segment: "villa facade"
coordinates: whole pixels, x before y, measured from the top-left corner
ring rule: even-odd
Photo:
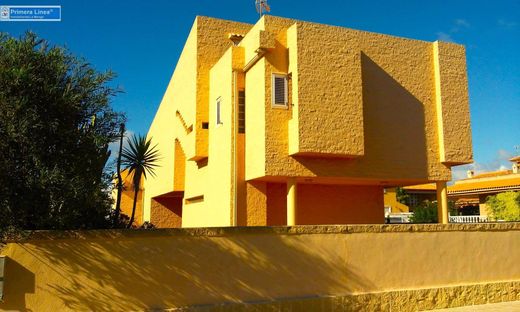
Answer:
[[[149,177],[144,183],[143,221],[181,227],[369,223],[384,223],[383,189],[391,186],[435,183],[441,221],[447,222],[447,203],[446,182],[451,179],[451,166],[472,163],[472,152],[465,55],[464,47],[453,43],[421,41],[271,16],[264,16],[254,25],[205,17],[196,18],[165,94],[148,133],[162,155],[156,178]]]

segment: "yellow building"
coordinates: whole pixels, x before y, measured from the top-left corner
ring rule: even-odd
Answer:
[[[451,179],[451,166],[470,163],[472,156],[465,57],[464,47],[453,43],[421,41],[264,15],[255,25],[204,17],[196,18],[165,94],[148,133],[160,151],[162,159],[155,178],[145,180],[143,220],[174,226],[192,227],[207,226],[364,223],[384,223],[383,187],[435,182],[440,203],[447,203],[446,182]],[[445,204],[440,206],[441,220],[447,223]]]
[[[396,188],[391,188],[385,189],[384,202],[385,208],[385,212],[390,213],[403,213],[412,212],[414,207],[418,206],[426,200],[431,201],[436,201],[436,185],[433,183],[426,184],[421,184],[402,187],[407,196],[407,204],[400,203],[397,199],[397,192]]]

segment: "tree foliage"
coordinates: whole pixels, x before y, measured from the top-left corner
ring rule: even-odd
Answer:
[[[411,223],[438,223],[437,206],[437,202],[425,200],[420,206],[414,208],[413,214],[410,218]]]
[[[53,229],[98,228],[108,226],[112,223],[110,219],[111,201],[108,191],[110,179],[104,168],[109,156],[108,144],[117,136],[119,125],[125,118],[111,109],[110,100],[118,91],[108,85],[114,75],[110,72],[100,73],[82,59],[76,57],[62,47],[49,47],[48,43],[31,32],[17,39],[0,32],[0,230],[9,227],[24,229]]]
[[[505,192],[493,196],[489,196],[486,201],[486,204],[490,210],[492,215],[495,220],[514,221],[520,221],[520,192]]]
[[[410,195],[405,191],[403,187],[397,187],[396,190],[396,198],[398,202],[405,205],[409,205],[409,203]]]

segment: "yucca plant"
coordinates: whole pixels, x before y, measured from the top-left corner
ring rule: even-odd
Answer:
[[[142,176],[145,180],[148,174],[154,177],[155,175],[154,169],[158,166],[158,162],[160,158],[158,150],[156,149],[157,145],[151,146],[151,138],[147,140],[145,136],[137,135],[139,136],[134,135],[129,140],[128,147],[123,148],[122,157],[122,162],[124,169],[128,169],[128,175],[133,174],[133,189],[134,193],[132,213],[127,228],[131,227],[134,221],[137,201],[140,183]]]

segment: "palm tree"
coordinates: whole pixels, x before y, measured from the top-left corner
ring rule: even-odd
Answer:
[[[129,146],[124,148],[122,155],[122,163],[126,170],[127,168],[129,175],[133,173],[133,183],[134,195],[132,212],[130,220],[126,228],[130,228],[134,220],[137,201],[139,191],[140,183],[142,177],[146,178],[147,174],[150,174],[153,178],[155,175],[154,169],[158,166],[159,154],[157,148],[156,150],[157,145],[151,146],[151,138],[147,140],[145,136],[138,135],[140,136],[133,135],[131,139],[129,139]]]

